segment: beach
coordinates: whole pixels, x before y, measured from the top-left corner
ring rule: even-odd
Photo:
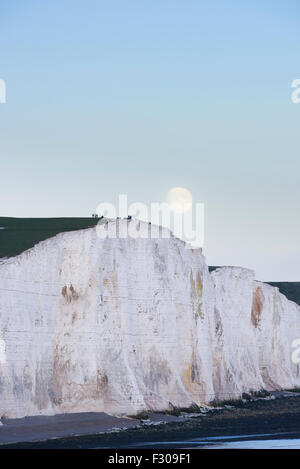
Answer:
[[[207,412],[190,414],[183,412],[179,415],[173,415],[154,413],[149,415],[147,419],[119,418],[102,413],[67,414],[45,417],[27,417],[23,419],[2,420],[3,424],[0,428],[0,440],[1,448],[32,448],[41,449],[60,448],[64,449],[71,448],[111,448],[182,447],[195,447],[210,446],[211,442],[235,440],[239,441],[248,435],[255,439],[274,439],[284,436],[291,439],[299,439],[300,427],[300,396],[295,393],[276,393],[269,398],[262,398],[250,400],[246,402],[239,401],[220,407],[213,408]],[[191,444],[190,441],[195,441],[195,445]]]

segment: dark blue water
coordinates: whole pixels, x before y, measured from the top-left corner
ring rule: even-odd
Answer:
[[[278,440],[263,440],[259,441],[255,440],[242,441],[232,442],[225,442],[219,445],[213,445],[208,448],[215,449],[300,449],[300,439],[280,439]]]
[[[127,446],[127,448],[151,448],[172,449],[177,448],[186,449],[190,448],[213,449],[300,449],[300,435],[292,433],[279,433],[277,434],[245,435],[220,437],[195,438],[195,439],[173,441],[155,442],[143,442]]]

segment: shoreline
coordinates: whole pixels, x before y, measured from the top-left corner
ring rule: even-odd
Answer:
[[[131,429],[137,429],[147,425],[164,425],[173,422],[181,421],[183,418],[162,413],[153,413],[149,414],[149,419],[145,420],[131,417],[116,417],[103,412],[87,412],[85,413],[77,413],[59,414],[51,416],[34,416],[15,419],[3,419],[0,422],[0,449],[5,445],[9,444],[28,443],[41,443],[50,439],[77,438],[93,435],[105,435],[120,432],[125,432]]]
[[[3,420],[3,424],[0,428],[0,449],[9,448],[34,448],[38,449],[71,448],[124,448],[137,446],[141,448],[145,442],[161,445],[187,439],[247,435],[277,434],[300,433],[300,395],[296,393],[274,393],[272,398],[259,398],[244,402],[238,401],[232,405],[219,408],[214,408],[202,414],[198,413],[191,414],[183,413],[179,416],[156,413],[150,414],[148,420],[114,417],[104,413],[64,414],[46,417],[42,416]]]

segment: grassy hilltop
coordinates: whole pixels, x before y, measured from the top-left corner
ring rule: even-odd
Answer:
[[[100,219],[94,218],[16,218],[0,217],[0,258],[15,256],[32,247],[39,242],[51,237],[52,237],[61,232],[71,231],[89,228],[97,224]]]

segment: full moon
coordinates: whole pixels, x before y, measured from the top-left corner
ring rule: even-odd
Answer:
[[[168,191],[167,198],[167,202],[170,207],[170,209],[176,213],[183,213],[187,211],[191,208],[192,204],[192,195],[189,190],[186,189],[182,187],[174,187]]]

